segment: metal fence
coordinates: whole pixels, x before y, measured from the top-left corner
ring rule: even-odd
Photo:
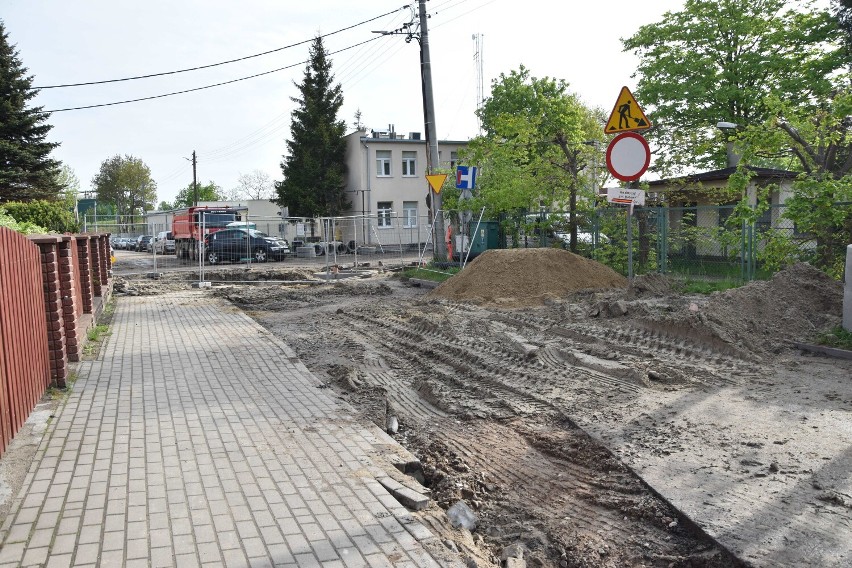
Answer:
[[[787,263],[799,260],[815,260],[820,244],[810,235],[800,233],[793,222],[784,215],[785,205],[768,207],[745,215],[733,205],[709,206],[686,207],[637,207],[629,218],[625,207],[603,207],[578,214],[577,252],[597,260],[626,275],[653,272],[678,274],[693,277],[742,281],[767,277]],[[381,210],[371,215],[311,218],[291,218],[254,216],[246,212],[239,221],[240,225],[288,241],[291,253],[284,261],[290,260],[329,267],[345,263],[362,263],[381,260],[385,264],[406,264],[432,260],[435,239],[440,239],[453,250],[455,260],[462,261],[468,248],[468,235],[472,234],[480,215],[456,211],[441,211],[445,227],[453,227],[452,236],[434,234],[433,217],[410,211]],[[568,247],[570,240],[567,212],[541,209],[503,214],[488,222],[499,224],[499,239],[487,246],[502,248]],[[148,235],[156,244],[158,235],[171,231],[170,223],[161,216],[144,222],[137,218],[84,218],[85,229],[112,233],[113,248],[135,250],[153,255],[156,269],[159,255],[170,252],[162,248],[147,246],[138,237]],[[203,267],[206,261],[203,256],[191,262]],[[849,208],[852,216],[852,204],[837,204]],[[253,262],[248,252],[244,261]]]
[[[818,244],[814,236],[799,232],[794,222],[785,216],[786,205],[774,205],[749,215],[737,215],[733,205],[687,207],[636,207],[631,218],[626,208],[605,207],[578,216],[578,253],[595,259],[626,275],[631,272],[630,258],[634,275],[652,272],[667,273],[711,279],[742,281],[768,277],[788,262],[816,260]],[[533,213],[522,212],[502,218],[507,247],[568,247],[567,213],[541,210]],[[848,207],[852,215],[852,204],[838,203],[838,207]]]

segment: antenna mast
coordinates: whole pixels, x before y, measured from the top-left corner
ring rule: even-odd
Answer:
[[[471,36],[474,42],[474,62],[476,69],[476,83],[477,91],[476,110],[479,111],[483,103],[485,94],[484,85],[483,60],[484,36],[478,33]],[[478,127],[481,135],[482,129],[481,120],[477,114]]]

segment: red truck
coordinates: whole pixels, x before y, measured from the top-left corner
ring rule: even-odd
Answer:
[[[178,258],[188,258],[195,261],[198,257],[199,243],[203,242],[205,236],[227,227],[228,224],[241,220],[241,215],[246,212],[245,208],[239,209],[231,207],[215,206],[196,206],[178,210],[174,212],[172,231],[175,243],[175,253]]]

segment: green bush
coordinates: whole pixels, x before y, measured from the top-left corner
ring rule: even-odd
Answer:
[[[35,225],[44,228],[44,232],[62,233],[71,232],[78,232],[79,226],[72,213],[63,202],[54,202],[42,200],[36,200],[28,202],[4,202],[3,207],[8,215],[15,219],[18,223]]]
[[[23,234],[40,234],[47,233],[47,230],[43,227],[27,222],[21,223],[6,213],[4,209],[0,207],[0,227],[4,227]]]

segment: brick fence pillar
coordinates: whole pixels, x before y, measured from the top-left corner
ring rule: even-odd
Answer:
[[[76,235],[78,249],[79,263],[79,267],[78,280],[81,291],[82,299],[82,311],[86,314],[93,314],[93,290],[91,270],[90,245],[90,238],[86,235]]]
[[[100,235],[99,236],[99,242],[102,253],[101,257],[102,261],[102,274],[104,277],[102,283],[105,287],[112,275],[112,268],[109,239],[109,233],[105,233]]]
[[[77,269],[75,265],[72,247],[76,247],[76,239],[69,235],[61,237],[62,241],[57,244],[59,265],[59,277],[65,338],[65,347],[67,359],[72,362],[80,361],[81,342],[78,336],[78,321],[82,310],[78,300],[77,287]]]
[[[93,287],[93,293],[95,297],[100,297],[103,295],[102,284],[106,283],[107,278],[106,273],[103,269],[102,256],[102,248],[97,235],[89,235],[90,241],[91,279]]]
[[[44,292],[48,340],[48,349],[50,364],[51,377],[53,384],[59,387],[65,387],[68,374],[68,361],[65,344],[65,332],[60,264],[60,244],[64,240],[60,237],[46,236],[37,236],[30,239],[40,247],[41,255],[43,288]]]

